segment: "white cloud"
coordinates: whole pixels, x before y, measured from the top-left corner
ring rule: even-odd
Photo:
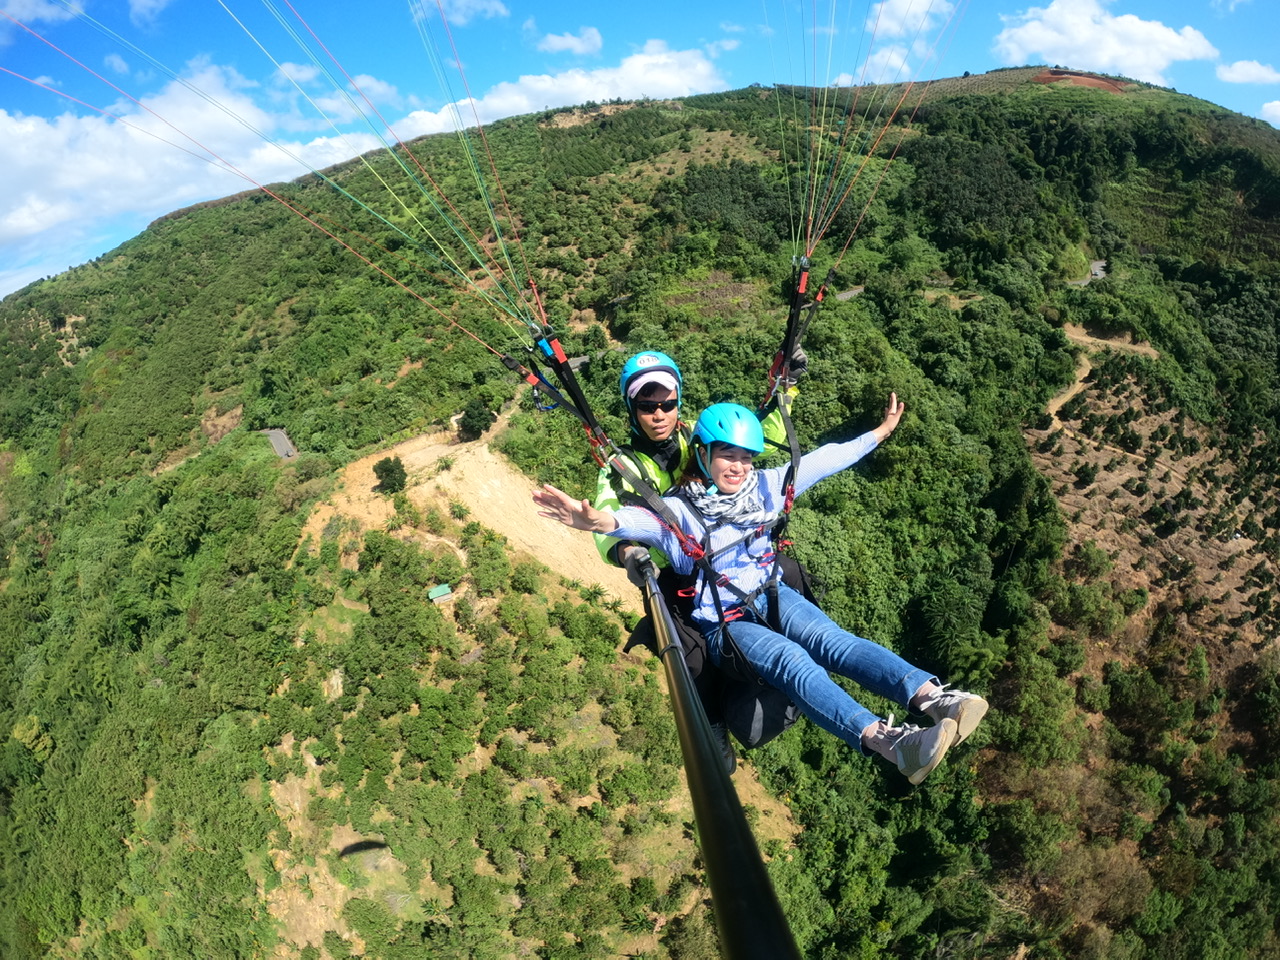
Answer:
[[[446,19],[452,24],[462,26],[477,18],[486,19],[509,16],[509,9],[499,0],[443,0],[443,8]],[[427,0],[427,7],[435,8],[434,2]],[[433,11],[437,17],[439,11]]]
[[[1176,30],[1157,21],[1143,20],[1131,14],[1111,15],[1098,0],[1053,0],[1046,8],[1033,7],[1020,14],[1001,17],[1007,26],[996,38],[994,52],[1005,64],[1014,65],[1041,61],[1123,75],[1159,85],[1168,85],[1164,73],[1174,62],[1215,59],[1219,53],[1201,32],[1189,26]]]
[[[864,70],[864,82],[872,84],[894,83],[909,78],[907,67],[909,54],[907,48],[901,45],[879,45],[868,58]]]
[[[38,22],[60,22],[72,19],[77,15],[67,5],[49,0],[4,0],[0,8],[15,19],[29,25]]]
[[[406,102],[395,85],[368,74],[356,75],[340,89],[334,89],[334,79],[314,65],[282,62],[268,95],[271,101],[281,112],[273,118],[282,130],[309,131],[321,126],[339,127],[372,115],[371,102],[381,114],[386,108],[400,110]]]
[[[327,121],[330,125],[343,126],[368,116],[375,125],[379,125],[374,109],[383,114],[383,108],[399,109],[404,101],[394,85],[368,75],[358,75],[352,78],[353,85],[339,92],[327,87],[325,94],[312,96],[311,102],[320,116],[316,116],[309,112],[287,125],[292,129],[314,129],[318,121]]]
[[[314,110],[287,119],[280,118],[282,128],[291,131],[303,132],[314,130],[318,122],[327,123],[335,132],[336,139],[341,140],[350,136],[339,132],[343,127],[357,123],[376,130],[378,136],[390,137],[379,114],[385,119],[387,114],[379,106],[399,108],[403,100],[398,96],[381,101],[363,86],[364,95],[353,91],[316,96],[310,99]],[[350,156],[360,151],[352,150]]]
[[[869,35],[890,38],[911,36],[930,31],[940,21],[944,21],[951,16],[955,6],[947,0],[939,0],[935,2],[922,4],[919,0],[884,0],[872,7],[867,20]]]
[[[1269,102],[1263,105],[1260,112],[1260,117],[1272,125],[1276,127],[1280,128],[1280,100]]]
[[[187,137],[125,99],[109,109],[134,126],[100,116],[41,118],[0,110],[0,169],[5,171],[5,189],[0,191],[0,294],[100,255],[159,216],[188,205],[252,188],[253,184],[209,159],[208,150],[261,184],[293,179],[310,169],[322,169],[382,145],[372,134],[282,139],[305,122],[292,100],[270,100],[271,88],[259,87],[229,68],[199,60],[188,65],[183,77],[201,94],[176,81],[141,101],[162,117],[171,118]],[[590,100],[676,97],[724,89],[727,85],[710,58],[701,50],[672,50],[660,41],[650,41],[615,66],[523,77],[496,85],[473,104],[482,122]],[[418,110],[391,122],[401,139],[458,128],[458,113],[466,126],[475,124],[471,103],[464,102],[433,112]],[[363,75],[356,80],[371,98],[393,100],[395,87]],[[289,74],[306,79],[307,71],[288,66]],[[273,108],[254,102],[255,95]]]
[[[1250,1],[1248,0],[1213,0],[1213,7],[1216,9],[1226,8],[1227,12],[1232,13],[1239,6]]]
[[[352,123],[364,115],[363,105],[358,95],[350,91],[313,95],[309,97],[310,108],[299,107],[299,112],[288,119],[280,118],[283,127],[292,131],[308,131],[313,130],[318,117],[337,127]]]
[[[735,50],[739,47],[741,42],[735,38],[727,38],[712,42],[707,44],[705,48],[707,55],[713,59],[717,58],[723,53]]]
[[[935,55],[933,48],[939,26],[951,17],[956,8],[950,0],[884,0],[869,6],[864,26],[860,29],[838,21],[834,7],[827,23],[806,29],[809,33],[830,37],[831,48],[841,69],[861,58],[861,66],[853,70],[843,69],[825,81],[815,76],[814,82],[840,86],[867,83],[890,83],[909,79],[914,69],[912,63],[925,63]],[[865,41],[872,37],[876,39],[869,54]]]
[[[372,103],[394,106],[400,102],[400,96],[395,85],[366,74],[359,74],[353,77],[353,82],[363,96],[368,98]]]
[[[271,135],[276,120],[248,99],[248,84],[231,70],[204,63],[191,64],[188,81],[232,112],[232,116],[178,82],[171,82],[155,96],[141,98],[160,117],[181,118],[175,123],[187,136],[131,102],[122,101],[108,110],[128,123],[99,116],[78,117],[70,113],[47,118],[0,111],[0,169],[5,170],[5,190],[0,193],[0,292],[93,258],[146,226],[154,218],[184,206],[249,188],[252,184],[221,166],[210,151],[262,183],[290,179],[305,172],[305,166],[271,146],[245,124]],[[333,149],[320,142],[292,145],[315,166],[334,162]],[[342,145],[341,157],[352,156],[351,145]]]
[[[710,60],[699,50],[672,51],[661,40],[649,40],[639,52],[627,57],[617,66],[589,70],[575,69],[552,75],[526,75],[513,82],[500,82],[480,98],[447,106],[438,111],[415,111],[396,126],[403,138],[455,129],[454,110],[460,114],[464,125],[474,125],[476,114],[484,124],[500,118],[593,100],[679,97],[725,89],[726,83]]]
[[[145,24],[153,21],[169,4],[171,0],[129,0],[130,18],[134,24]]]
[[[442,15],[449,24],[456,26],[464,26],[476,18],[487,19],[510,16],[510,10],[499,0],[439,0],[439,6],[436,0],[407,0],[411,16],[418,23],[438,22]],[[532,23],[532,16],[526,24]]]
[[[109,53],[104,59],[104,64],[108,69],[117,74],[124,75],[129,74],[129,66],[122,56],[116,53]]]
[[[383,146],[383,141],[371,134],[347,134],[340,136],[317,137],[305,142],[277,140],[274,144],[260,141],[248,152],[239,167],[246,172],[253,172],[255,181],[262,184],[290,179],[302,174],[302,165],[315,170],[321,170]],[[281,172],[272,175],[273,169]]]
[[[537,45],[538,50],[554,53],[567,52],[582,56],[598,54],[602,48],[602,35],[596,27],[581,27],[578,36],[568,33],[556,35],[550,34],[542,38]]]
[[[0,276],[0,291],[6,292],[96,256],[158,215],[194,201],[241,189],[228,175],[105,117],[31,117],[0,111],[0,167],[6,171],[6,189],[0,196],[0,258],[6,265]],[[198,182],[204,191],[187,192]],[[178,140],[171,130],[167,137]]]
[[[1231,64],[1221,64],[1216,67],[1216,74],[1219,80],[1230,83],[1244,83],[1261,84],[1280,83],[1280,71],[1269,65],[1264,65],[1256,61],[1238,61]]]
[[[256,105],[249,94],[257,86],[232,68],[220,66],[202,57],[187,64],[181,81],[170,81],[155,94],[139,98],[146,109],[141,109],[132,102],[122,102],[111,111],[145,130],[156,130],[173,139],[179,135],[160,118],[181,118],[181,128],[195,140],[221,134],[223,130],[240,126],[243,131],[240,136],[246,139],[254,135],[227,114],[233,114],[260,130],[270,130],[270,115]]]
[[[315,64],[301,64],[287,61],[279,64],[279,71],[292,84],[303,86],[310,85],[323,75],[321,71]]]
[[[746,28],[743,26],[732,22],[724,21],[719,24],[719,28],[725,32],[730,33],[736,33],[745,32]]]

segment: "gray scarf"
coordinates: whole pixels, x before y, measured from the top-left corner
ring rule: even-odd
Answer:
[[[773,520],[776,514],[766,509],[759,491],[759,473],[753,469],[736,493],[732,494],[711,493],[703,483],[696,482],[686,485],[683,492],[693,507],[711,522],[726,522],[747,527],[758,526]]]

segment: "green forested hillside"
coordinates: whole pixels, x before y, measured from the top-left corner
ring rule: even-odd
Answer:
[[[177,212],[105,256],[0,301],[0,957],[716,957],[716,943],[691,825],[679,803],[679,749],[653,661],[618,653],[630,617],[580,570],[550,570],[421,485],[377,528],[336,519],[306,530],[347,464],[461,414],[519,404],[496,445],[530,476],[585,494],[596,471],[579,428],[563,411],[539,411],[508,370],[461,328],[507,350],[517,338],[492,310],[440,280],[430,255],[341,202],[401,168],[377,157],[272,189],[319,220],[356,229],[418,300],[262,192]],[[1280,716],[1280,605],[1275,596],[1280,537],[1280,133],[1174,92],[1123,83],[1038,82],[1031,69],[943,81],[899,128],[901,149],[877,163],[870,207],[850,203],[813,259],[822,273],[857,229],[805,343],[811,362],[795,412],[803,445],[852,436],[876,423],[890,389],[909,404],[903,428],[863,466],[821,484],[800,501],[790,529],[836,620],[991,698],[990,720],[919,789],[803,722],[747,760],[794,826],[761,839],[800,949],[809,957],[1237,958],[1280,954],[1280,771],[1270,734]],[[757,398],[782,330],[795,204],[778,101],[804,92],[760,87],[674,102],[596,105],[499,122],[487,132],[530,267],[606,427],[620,429],[616,379],[629,350],[666,349],[684,368],[688,415],[712,400]],[[480,214],[453,138],[415,143],[467,217]],[[282,462],[257,430],[286,428],[300,455]],[[1092,366],[1076,394],[1049,410],[1088,353]],[[437,583],[455,585],[450,605],[425,600]]]

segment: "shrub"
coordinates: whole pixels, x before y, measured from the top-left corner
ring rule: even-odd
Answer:
[[[373,471],[379,482],[375,489],[382,493],[393,494],[402,492],[407,482],[407,475],[402,462],[399,457],[389,457],[381,460],[374,464]]]

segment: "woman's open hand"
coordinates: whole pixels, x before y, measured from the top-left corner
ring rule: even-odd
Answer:
[[[541,488],[535,489],[532,495],[540,516],[549,518],[576,529],[599,533],[610,533],[618,526],[612,513],[595,509],[587,499],[577,500],[550,484],[544,484]]]
[[[899,401],[896,392],[892,392],[886,409],[884,421],[873,431],[881,443],[896,430],[905,411],[905,404]]]

